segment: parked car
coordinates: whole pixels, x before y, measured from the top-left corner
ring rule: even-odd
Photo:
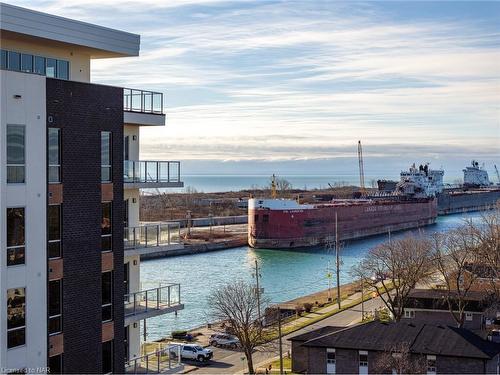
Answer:
[[[180,351],[181,360],[186,359],[192,360],[196,360],[200,362],[204,362],[210,360],[213,356],[212,350],[204,348],[199,345],[195,344],[177,343],[170,343],[169,350],[171,356],[175,359]]]
[[[239,345],[240,343],[238,339],[234,336],[227,334],[219,333],[218,333],[210,335],[209,344],[215,347],[219,346],[228,347],[232,349],[236,349]]]

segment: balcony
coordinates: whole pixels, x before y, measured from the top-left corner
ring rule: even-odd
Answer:
[[[181,362],[180,349],[180,345],[170,345],[163,343],[157,343],[160,344],[164,344],[163,347],[159,348],[154,352],[144,355],[140,357],[131,359],[125,362],[125,374],[131,374],[170,373],[178,373],[183,370],[184,366]]]
[[[124,180],[125,188],[181,188],[185,185],[180,179],[180,161],[142,161],[124,160]]]
[[[140,125],[161,126],[165,126],[165,115],[163,111],[163,93],[148,91],[126,88],[123,89],[124,95],[123,101],[124,103],[124,123],[127,124]]]
[[[165,252],[178,250],[184,247],[183,243],[181,242],[180,225],[178,222],[165,222],[167,223],[150,224],[133,227],[124,227],[124,242],[125,256],[144,255],[151,255],[156,254],[160,255]]]
[[[124,295],[124,305],[125,327],[137,321],[181,310],[185,307],[181,303],[180,288],[180,284],[168,284],[168,285],[127,294]]]

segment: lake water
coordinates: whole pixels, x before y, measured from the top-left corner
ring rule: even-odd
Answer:
[[[172,330],[193,328],[209,322],[209,302],[208,297],[211,291],[234,280],[240,279],[253,281],[254,262],[257,258],[260,267],[261,283],[264,289],[264,295],[272,302],[282,302],[329,288],[326,273],[328,262],[334,267],[335,255],[324,248],[319,248],[308,250],[276,250],[253,249],[246,246],[237,248],[208,253],[141,261],[141,280],[148,287],[157,286],[159,281],[181,283],[181,298],[186,307],[176,315],[168,314],[147,320],[148,340],[154,340],[169,335]],[[364,256],[369,249],[387,239],[387,236],[376,236],[367,239],[346,242],[342,251],[341,284],[350,282],[349,269]],[[439,216],[436,224],[425,228],[425,232],[429,233],[451,229],[463,223],[464,218],[478,218],[480,213]],[[401,231],[392,237],[405,236]]]
[[[183,174],[181,179],[184,183],[184,189],[160,189],[167,193],[176,192],[183,192],[188,187],[194,188],[199,192],[211,193],[216,192],[237,191],[259,187],[269,187],[271,179],[270,175],[195,175]],[[350,174],[322,175],[280,175],[276,177],[285,179],[291,183],[293,188],[300,189],[329,188],[329,183],[333,185],[337,183],[359,185],[359,174],[354,173]],[[371,186],[376,180],[382,177],[379,175],[372,175],[366,174],[365,181],[366,186]],[[386,179],[399,180],[399,174],[383,176]],[[445,183],[452,183],[456,178],[453,176],[446,176]],[[156,194],[156,189],[151,189],[150,193]]]

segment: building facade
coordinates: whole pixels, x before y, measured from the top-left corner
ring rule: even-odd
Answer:
[[[441,373],[470,374],[498,374],[500,369],[500,344],[487,341],[465,329],[421,322],[389,322],[373,321],[341,329],[337,327],[324,327],[314,331],[292,337],[292,371],[296,373],[323,374],[362,374],[381,373],[386,374],[409,373],[426,373],[430,375]]]
[[[140,320],[182,309],[179,284],[169,284],[147,290],[140,290],[140,252],[143,247],[167,246],[179,240],[172,222],[141,227],[139,220],[139,189],[147,187],[181,187],[179,162],[139,161],[139,126],[165,126],[162,93],[91,84],[91,59],[138,56],[140,36],[1,3],[1,20],[0,226],[0,245],[3,254],[0,258],[0,340],[0,372],[27,370],[41,372],[50,367],[50,373],[122,373],[128,369],[128,360],[140,357]]]

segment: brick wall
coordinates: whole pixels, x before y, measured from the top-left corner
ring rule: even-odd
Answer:
[[[100,373],[102,365],[101,344],[102,325],[101,320],[101,230],[100,131],[111,131],[113,144],[113,241],[114,263],[114,372],[124,372],[124,354],[123,335],[124,331],[123,302],[123,102],[122,89],[113,87],[53,79],[47,79],[47,127],[61,127],[62,179],[63,184],[62,239],[64,265],[63,278],[64,373]]]

